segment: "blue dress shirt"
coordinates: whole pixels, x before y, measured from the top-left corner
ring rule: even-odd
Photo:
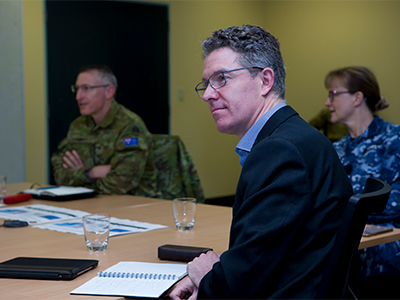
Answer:
[[[246,133],[239,142],[236,147],[235,151],[239,156],[239,161],[242,167],[247,157],[250,152],[259,133],[264,126],[273,114],[286,105],[286,103],[281,103],[276,105],[267,111]]]

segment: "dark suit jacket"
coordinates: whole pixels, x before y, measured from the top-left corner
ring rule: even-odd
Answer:
[[[310,299],[314,298],[342,215],[346,204],[353,192],[347,176],[330,141],[318,131],[310,126],[289,106],[285,106],[276,112],[264,126],[244,164],[239,181],[233,211],[229,250],[221,255],[220,260],[202,280],[199,289],[199,298],[214,298],[301,299]]]

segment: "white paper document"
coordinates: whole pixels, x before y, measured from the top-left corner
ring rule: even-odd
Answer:
[[[124,261],[117,264],[100,273],[94,278],[72,291],[70,294],[101,295],[132,297],[143,297],[158,298],[174,284],[186,275],[186,264],[170,264],[156,263],[128,262]]]
[[[125,219],[120,219],[112,217],[110,219],[110,230],[109,235],[110,237],[127,234],[139,232],[143,232],[157,229],[166,228],[167,226],[134,221],[129,220]],[[37,225],[33,225],[33,227],[37,228],[53,230],[61,232],[74,233],[72,234],[84,235],[83,225],[81,217],[76,219],[64,220],[66,221],[48,223]]]
[[[76,234],[80,235],[84,235],[82,217],[91,213],[82,211],[45,205],[39,204],[23,206],[0,208],[0,218],[24,221],[28,222],[32,227],[51,230]],[[154,224],[111,217],[110,232],[109,237],[115,236],[164,228],[168,227],[164,225]]]
[[[9,206],[0,209],[0,218],[15,220],[27,221],[30,225],[46,223],[53,221],[57,221],[66,220],[79,217],[80,219],[85,215],[90,214],[87,212],[57,207],[39,204],[34,205],[18,206]]]

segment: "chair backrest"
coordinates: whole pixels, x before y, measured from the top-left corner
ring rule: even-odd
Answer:
[[[387,203],[391,190],[391,186],[383,181],[371,177],[367,181],[362,195],[354,195],[350,198],[346,208],[333,246],[329,256],[319,288],[316,299],[343,299],[348,285],[349,275],[352,261],[358,249],[362,234],[368,218],[369,214],[373,212],[378,213],[383,212]]]
[[[197,170],[189,153],[179,136],[160,134],[152,134],[153,140],[153,152],[157,176],[157,181],[158,189],[161,191],[163,199],[171,200],[178,197],[191,197],[196,198],[198,203],[204,203],[204,193],[197,172]]]

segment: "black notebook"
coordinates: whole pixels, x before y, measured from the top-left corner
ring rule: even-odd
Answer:
[[[98,264],[98,260],[76,259],[37,258],[30,257],[19,257],[0,263],[0,278],[40,279],[57,280],[70,280],[92,269],[96,268]]]
[[[90,198],[96,196],[97,192],[92,189],[87,188],[83,187],[61,186],[52,186],[48,187],[33,189],[28,189],[23,191],[23,193],[27,193],[31,194],[33,198],[38,199],[57,201],[63,201],[83,199]]]

